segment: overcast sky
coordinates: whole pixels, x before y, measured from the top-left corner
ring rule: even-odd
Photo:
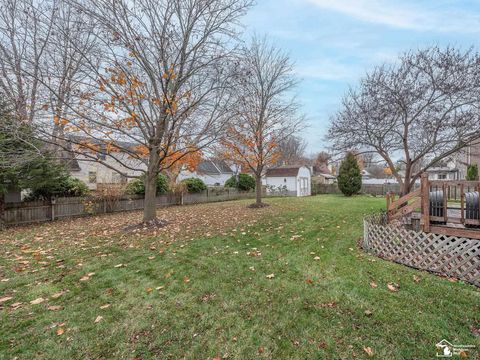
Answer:
[[[480,39],[480,0],[396,0],[257,0],[257,4],[246,18],[247,34],[267,35],[279,47],[289,53],[295,64],[297,74],[302,80],[298,92],[310,125],[309,129],[302,134],[309,144],[307,152],[312,153],[325,149],[326,144],[323,140],[330,117],[338,108],[342,96],[349,86],[355,86],[364,73],[378,64],[394,61],[401,52],[431,45],[445,46],[449,44],[460,48],[478,47]]]

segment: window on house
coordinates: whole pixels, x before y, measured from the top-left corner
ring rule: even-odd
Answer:
[[[97,173],[93,171],[90,171],[88,175],[88,179],[89,183],[96,183],[97,181]]]
[[[438,179],[441,180],[445,180],[447,179],[447,175],[445,174],[438,174]]]

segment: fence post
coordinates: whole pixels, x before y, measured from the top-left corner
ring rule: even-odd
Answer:
[[[55,198],[51,198],[50,205],[51,210],[50,215],[51,213],[51,221],[54,221],[55,219],[55,205],[56,201]]]
[[[386,195],[386,207],[387,221],[388,223],[390,221],[389,216],[390,218],[390,214],[389,207],[391,202],[390,199],[390,192],[387,192]]]
[[[424,172],[421,176],[421,203],[423,226],[423,231],[426,232],[430,232],[430,206],[429,195],[430,191],[429,187],[428,174]]]

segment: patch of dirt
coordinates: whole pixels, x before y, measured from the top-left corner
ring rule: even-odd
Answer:
[[[137,224],[130,225],[124,228],[123,230],[125,233],[134,232],[138,230],[142,230],[145,231],[149,229],[157,229],[166,227],[169,223],[166,221],[161,219],[157,219],[155,220],[154,220]]]
[[[270,205],[265,203],[261,203],[259,204],[256,203],[249,205],[248,208],[253,209],[260,209],[269,207]]]

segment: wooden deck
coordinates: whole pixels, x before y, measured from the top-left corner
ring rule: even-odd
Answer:
[[[466,196],[470,196],[475,195],[477,210],[480,206],[480,202],[478,194],[480,187],[480,182],[464,181],[432,181],[428,180],[428,176],[423,174],[420,188],[398,199],[392,194],[387,194],[387,222],[401,220],[405,223],[412,225],[413,229],[417,230],[421,229],[427,233],[431,232],[443,235],[464,237],[476,239],[480,239],[480,212],[476,210],[472,212],[471,203],[469,204],[470,208],[466,205]],[[433,196],[436,198],[429,198]]]

